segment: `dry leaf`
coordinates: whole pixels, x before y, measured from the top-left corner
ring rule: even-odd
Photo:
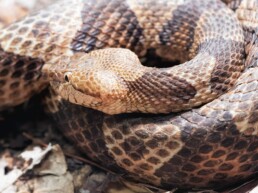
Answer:
[[[6,159],[1,157],[0,162],[0,177],[1,181],[0,186],[0,192],[3,192],[7,190],[5,189],[9,189],[12,184],[17,181],[19,177],[26,173],[28,170],[32,169],[35,165],[39,164],[44,157],[45,157],[47,153],[51,151],[52,147],[50,144],[46,149],[42,149],[38,147],[34,147],[33,150],[28,150],[20,154],[19,158],[14,158],[14,165],[11,166],[12,170],[5,174],[6,168],[10,165]]]

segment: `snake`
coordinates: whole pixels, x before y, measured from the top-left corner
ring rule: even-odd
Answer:
[[[0,110],[4,110],[22,103],[51,85],[44,102],[47,109],[64,135],[69,139],[90,159],[116,173],[123,175],[128,179],[168,190],[175,188],[184,189],[215,189],[226,187],[254,176],[258,170],[258,139],[257,134],[258,110],[257,89],[258,85],[257,50],[257,15],[258,2],[254,0],[231,0],[222,2],[217,0],[145,0],[141,1],[131,0],[68,0],[58,2],[46,8],[8,26],[0,31]],[[142,58],[152,52],[168,61],[178,60],[181,64],[170,67],[157,67],[140,65]]]

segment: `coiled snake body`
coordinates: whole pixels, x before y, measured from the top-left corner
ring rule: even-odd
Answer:
[[[256,64],[256,26],[255,8],[258,8],[258,1],[235,1],[230,5],[238,7],[237,14],[244,28],[244,33],[234,13],[221,2],[214,0],[135,1],[134,0],[88,1],[71,0],[59,3],[10,26],[0,32],[0,108],[4,109],[21,103],[47,86],[49,81],[58,95],[47,102],[49,109],[66,136],[70,139],[93,160],[116,172],[125,174],[132,179],[167,189],[175,187],[182,188],[215,188],[218,184],[225,186],[247,178],[258,171],[257,108],[258,70]],[[143,56],[149,49],[154,49],[157,55],[170,59],[179,59],[183,64],[169,68],[158,69],[139,66],[137,57],[127,50],[115,49],[94,50],[109,47],[129,48],[139,56]],[[154,115],[139,115],[133,114],[107,115],[99,111],[88,109],[82,105],[113,114],[129,112],[166,113],[189,109],[189,111],[180,114]],[[244,45],[248,56],[244,66]],[[200,108],[192,109],[206,102],[210,102]],[[85,56],[84,52],[91,52]],[[65,100],[78,104],[71,104]]]

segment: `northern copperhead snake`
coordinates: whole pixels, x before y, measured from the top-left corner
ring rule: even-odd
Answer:
[[[225,186],[247,178],[258,171],[258,140],[257,133],[258,110],[257,90],[258,70],[256,62],[256,33],[257,19],[255,14],[258,4],[257,0],[230,1],[232,8],[239,8],[236,12],[244,28],[244,34],[234,14],[223,3],[216,0],[206,0],[142,1],[138,4],[135,0],[87,1],[71,0],[58,3],[45,10],[30,16],[21,21],[11,25],[0,32],[0,108],[4,109],[21,103],[48,85],[48,80],[42,78],[42,73],[51,79],[51,84],[60,95],[48,101],[47,105],[57,123],[64,132],[88,157],[114,171],[126,174],[129,178],[167,189],[175,187],[182,188],[217,188],[217,185]],[[112,101],[111,110],[107,109],[103,101],[100,102],[105,108],[99,107],[99,102],[86,104],[90,99],[82,100],[82,92],[94,96],[101,96],[102,89],[94,93],[90,90],[96,76],[91,76],[86,82],[88,87],[80,86],[76,77],[100,52],[91,52],[89,62],[78,62],[77,58],[89,59],[79,52],[86,52],[107,47],[116,47],[129,48],[140,56],[150,49],[156,49],[158,54],[170,59],[192,60],[186,64],[167,69],[162,69],[140,74],[136,71],[129,76],[118,70],[117,74],[124,78],[125,85],[130,85],[127,93],[132,93],[137,90],[136,97],[138,106],[133,104],[130,108],[123,108],[122,111],[165,112],[192,108],[217,97],[227,90],[228,92],[204,106],[180,114],[156,115],[137,115],[133,114],[109,115],[77,105],[72,104],[60,98],[61,95],[72,102],[90,106],[109,113],[119,113],[116,102]],[[156,101],[164,95],[159,95],[160,91],[167,95],[161,100],[162,104],[146,100],[146,90],[157,96],[152,101]],[[81,66],[79,72],[69,70],[67,75],[67,69],[76,65]],[[121,100],[107,92],[104,99]],[[248,55],[244,66],[244,44]],[[132,95],[126,95],[121,101],[128,103],[127,99]],[[142,90],[137,88],[137,84],[145,86]],[[159,92],[151,90],[154,86],[158,88]],[[171,92],[165,92],[169,87],[173,88]],[[169,102],[170,98],[175,99],[173,104]],[[159,78],[166,79],[157,84]],[[110,82],[103,81],[107,86]],[[110,51],[111,55],[117,51]],[[161,108],[154,108],[159,104]],[[124,70],[129,66],[124,65]],[[111,90],[107,87],[106,92]]]

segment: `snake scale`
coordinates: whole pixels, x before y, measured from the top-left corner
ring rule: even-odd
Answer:
[[[215,0],[156,0],[137,1],[133,0],[84,0],[59,1],[49,7],[7,27],[0,32],[0,110],[5,109],[22,103],[51,84],[53,90],[49,91],[53,94],[45,100],[49,110],[63,133],[78,146],[89,158],[115,172],[123,174],[129,179],[165,189],[180,188],[185,189],[198,188],[196,189],[216,188],[230,185],[256,174],[258,170],[258,139],[257,135],[258,109],[258,78],[256,33],[258,1],[254,0],[225,1],[231,9],[236,10],[236,14],[222,2]],[[122,48],[128,48],[142,58],[149,50],[154,50],[156,54],[170,60],[178,59],[183,64],[167,68],[157,68],[141,66],[135,54]],[[160,115],[140,114],[118,114],[123,112],[168,113],[188,109],[186,112]]]

